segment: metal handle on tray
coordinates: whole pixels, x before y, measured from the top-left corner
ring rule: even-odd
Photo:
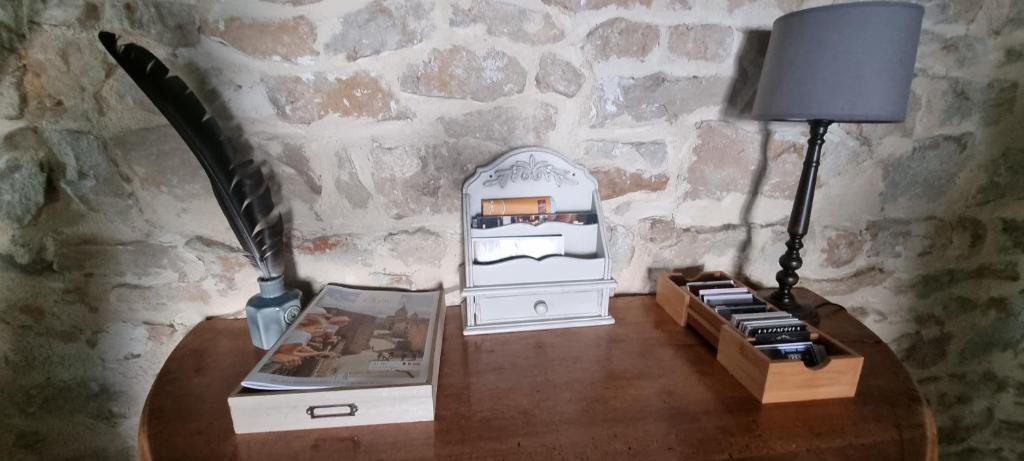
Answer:
[[[306,410],[306,414],[312,419],[334,417],[355,416],[358,410],[358,406],[353,403],[345,404],[323,405],[309,406]],[[347,408],[349,412],[335,412],[323,414],[317,414],[316,410],[320,409],[337,408],[343,408],[341,407]]]

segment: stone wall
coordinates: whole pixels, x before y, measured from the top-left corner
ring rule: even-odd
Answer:
[[[800,124],[763,125],[746,120],[769,27],[779,14],[828,1],[774,0],[433,0],[223,0],[12,0],[0,5],[0,352],[3,356],[0,449],[6,459],[133,458],[138,417],[149,385],[169,352],[194,324],[210,316],[237,314],[255,289],[255,273],[240,255],[197,163],[162,117],[97,43],[97,30],[111,30],[148,47],[188,81],[236,139],[244,139],[276,179],[290,224],[295,279],[311,291],[328,282],[424,288],[443,282],[450,303],[456,303],[461,258],[458,190],[473,168],[518,145],[549,145],[588,167],[600,181],[619,293],[650,292],[655,268],[699,265],[739,272],[762,284],[772,283],[807,133]],[[1024,67],[1024,3],[1013,0],[929,0],[907,122],[885,126],[836,125],[828,133],[802,283],[845,305],[900,353],[936,411],[944,456],[953,459],[1017,459],[1024,454],[1024,288],[1020,282],[1024,249],[1024,138],[1020,88]]]

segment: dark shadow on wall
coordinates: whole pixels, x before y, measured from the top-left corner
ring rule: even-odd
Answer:
[[[95,173],[71,164],[78,156],[87,157],[91,132],[58,124],[50,126],[27,119],[28,103],[24,89],[24,52],[34,34],[46,34],[40,19],[49,5],[33,0],[9,0],[0,10],[0,77],[15,76],[20,111],[13,122],[25,124],[4,134],[0,151],[6,160],[18,157],[37,160],[45,179],[44,200],[29,221],[9,226],[12,254],[0,254],[0,286],[6,290],[0,303],[0,323],[5,333],[0,376],[0,452],[5,460],[40,459],[131,459],[135,457],[120,430],[126,424],[135,424],[138,416],[124,411],[123,379],[100,355],[100,350],[120,351],[118,345],[104,344],[105,335],[118,320],[103,303],[110,294],[103,276],[123,270],[111,258],[95,257],[105,234],[60,238],[60,234],[83,223],[82,207],[91,211],[104,205],[104,199],[79,201],[80,196],[63,188],[65,179],[78,175],[73,181],[81,181]],[[95,4],[84,5],[81,18],[92,21],[99,14]],[[104,140],[95,139],[99,155],[109,155]],[[84,33],[82,39],[92,46],[95,33]],[[108,357],[112,360],[137,358],[129,351],[125,357]],[[123,201],[135,203],[130,193]],[[124,242],[125,246],[149,242]]]
[[[742,31],[742,37],[735,64],[734,79],[730,84],[726,99],[720,114],[725,119],[750,119],[753,105],[770,37],[770,30],[762,30],[754,29]]]
[[[25,0],[13,0],[5,7],[0,10],[3,15],[3,20],[0,24],[0,63],[6,64],[9,59],[16,59],[16,55],[22,44],[28,39],[33,19],[41,14],[45,8],[39,1]]]
[[[755,166],[754,173],[741,213],[740,222],[745,229],[745,237],[738,250],[736,260],[734,264],[736,274],[746,276],[746,267],[753,238],[752,217],[753,211],[764,184],[767,172],[769,147],[772,133],[767,129],[767,123],[760,123],[761,142],[759,148],[758,162]]]
[[[39,157],[46,180],[45,202],[27,224],[12,226],[11,240],[18,254],[0,254],[0,285],[8,290],[0,304],[0,326],[4,331],[3,371],[0,375],[0,435],[0,459],[136,459],[130,438],[123,437],[124,428],[134,431],[139,415],[126,409],[141,404],[131,393],[125,396],[131,365],[143,349],[127,343],[136,340],[153,341],[153,333],[172,335],[176,326],[126,319],[112,306],[115,301],[125,308],[126,300],[113,300],[113,292],[142,291],[150,287],[119,278],[133,264],[148,264],[161,271],[161,261],[127,261],[119,255],[146,256],[149,248],[169,246],[147,241],[122,241],[123,237],[96,232],[83,237],[77,229],[62,235],[66,229],[75,229],[89,213],[104,216],[90,200],[134,202],[130,180],[112,158],[110,143],[95,133],[97,124],[68,128],[65,120],[48,113],[26,119],[25,91],[19,91],[23,108],[19,121],[27,125],[5,135],[1,152],[5,156],[21,155],[9,143],[19,143]],[[26,50],[55,28],[63,28],[61,39],[103,49],[95,36],[100,19],[116,3],[83,2],[80,16],[56,25],[44,15],[52,8],[73,8],[59,3],[30,0],[10,0],[0,11],[0,73],[16,69]],[[83,145],[71,143],[73,155],[56,155],[57,145],[49,138],[54,132],[62,136],[96,136],[97,160],[110,160],[116,172],[96,185],[103,188],[123,180],[124,197],[101,196],[89,187],[71,193],[66,189],[67,170],[73,167]],[[128,295],[134,312],[160,309],[164,300],[137,300]],[[123,72],[109,57],[94,63],[108,72]],[[170,30],[196,29],[198,23],[182,23],[179,28],[164,24]],[[140,214],[121,214],[126,219],[145,220]],[[92,180],[93,171],[79,170],[77,174]],[[150,31],[132,30],[135,36],[149,36]],[[95,96],[102,88],[84,88]],[[34,56],[45,60],[53,56]]]
[[[1008,74],[994,64],[975,81],[951,77],[949,81],[970,89],[972,84],[986,88],[983,104],[968,90],[942,94],[941,101],[955,107],[957,116],[967,118],[966,127],[941,132],[918,121],[912,126],[913,149],[889,159],[880,193],[896,196],[918,195],[912,215],[922,217],[909,220],[886,219],[874,225],[881,231],[875,242],[893,241],[902,229],[917,226],[925,230],[905,233],[919,244],[895,256],[909,261],[904,272],[893,274],[907,300],[901,307],[910,324],[897,338],[888,341],[910,372],[935,414],[940,452],[942,459],[1024,459],[1024,444],[1019,443],[1024,413],[1024,368],[1003,365],[1020,362],[1024,352],[1024,184],[1024,109],[1019,101],[1024,74]],[[917,175],[924,182],[947,184],[939,195],[927,196],[928,184],[908,188],[903,178]],[[882,310],[868,304],[862,308],[867,316]],[[1024,15],[1024,4],[1017,2],[1016,8]],[[908,123],[919,114],[908,112]],[[970,159],[958,165],[955,159]],[[915,80],[922,78],[920,66]]]
[[[770,30],[743,30],[735,68],[734,79],[731,83],[720,116],[725,119],[750,120],[751,113],[770,36]],[[733,266],[736,276],[745,277],[746,266],[752,244],[753,236],[751,217],[766,177],[768,162],[768,152],[771,136],[766,123],[760,123],[761,140],[758,161],[753,170],[753,175],[740,216],[740,224],[745,230],[745,237],[737,251],[736,259]]]

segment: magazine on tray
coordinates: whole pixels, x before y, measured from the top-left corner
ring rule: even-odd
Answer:
[[[434,342],[442,339],[436,336],[439,309],[443,309],[441,290],[412,292],[359,289],[330,285],[324,288],[242,382],[243,387],[261,390],[292,390],[425,384],[430,377]]]

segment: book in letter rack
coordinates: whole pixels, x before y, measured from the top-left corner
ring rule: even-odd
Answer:
[[[608,314],[608,300],[617,284],[611,277],[597,181],[583,168],[550,149],[536,147],[515,149],[476,171],[463,185],[463,230],[465,249],[465,267],[463,321],[465,335],[613,324],[615,320]],[[473,228],[473,218],[482,214],[482,199],[550,196],[557,213],[596,213],[597,222],[585,224],[552,221],[536,223],[519,223],[489,228]],[[481,262],[474,255],[474,238],[520,238],[561,236],[564,246],[559,253],[538,258],[528,255],[511,257],[497,261]]]

